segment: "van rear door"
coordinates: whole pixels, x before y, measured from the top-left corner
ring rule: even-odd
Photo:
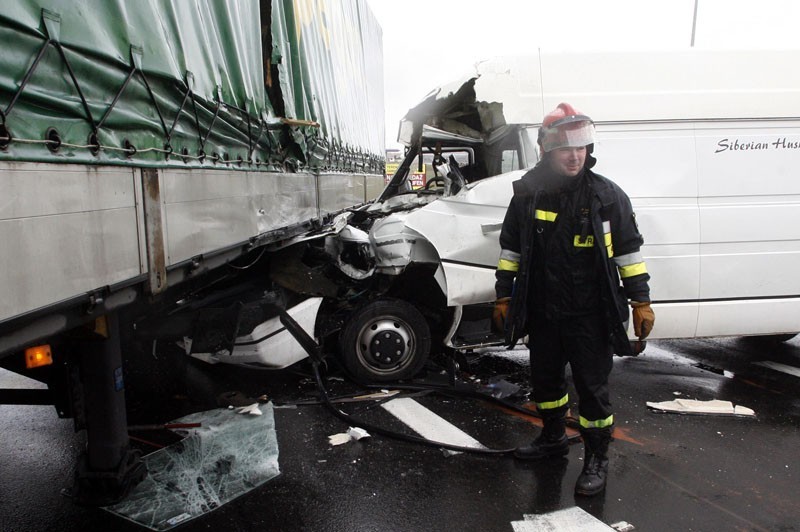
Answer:
[[[703,336],[791,333],[800,331],[800,229],[800,121],[760,120],[754,121],[708,123],[697,127],[697,160],[699,180],[700,238],[700,306],[697,334]]]

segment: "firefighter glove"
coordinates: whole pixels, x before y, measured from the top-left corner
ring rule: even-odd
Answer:
[[[509,305],[511,298],[509,297],[503,297],[496,300],[493,313],[493,322],[497,330],[501,332],[505,331],[505,324],[508,313]]]
[[[655,320],[655,316],[653,311],[649,302],[637,302],[631,301],[634,326],[634,332],[639,340],[643,340],[648,337],[653,328]]]

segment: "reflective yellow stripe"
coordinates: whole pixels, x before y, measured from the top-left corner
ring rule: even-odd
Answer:
[[[546,410],[558,408],[563,406],[567,404],[569,400],[568,394],[565,394],[562,398],[555,401],[536,403],[537,410]]]
[[[498,263],[497,269],[501,271],[510,271],[515,272],[519,270],[519,262],[502,259],[500,259]]]
[[[574,247],[579,247],[586,248],[594,246],[594,237],[591,235],[587,235],[586,240],[581,243],[581,235],[574,235]]]
[[[519,261],[521,256],[520,253],[505,249],[502,249],[499,258],[512,261],[517,262]]]
[[[590,421],[583,417],[584,416],[579,416],[579,423],[582,428],[603,428],[611,426],[614,422],[613,415],[611,415],[604,419],[591,421]]]
[[[647,269],[644,262],[640,262],[626,266],[619,267],[620,277],[625,278],[647,273]]]
[[[612,240],[611,233],[605,233],[604,236],[604,242],[607,250],[608,258],[613,258],[614,255],[613,250]]]
[[[558,214],[554,212],[547,211],[536,209],[534,214],[535,219],[553,222],[555,221]]]

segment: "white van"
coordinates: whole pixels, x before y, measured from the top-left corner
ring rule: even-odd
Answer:
[[[783,334],[800,332],[800,239],[800,73],[793,66],[800,57],[800,51],[702,51],[690,50],[681,52],[609,54],[541,55],[545,110],[565,98],[598,122],[597,171],[616,181],[631,197],[645,241],[643,252],[652,278],[651,287],[657,318],[653,338],[679,338],[703,336]]]
[[[407,114],[399,133],[408,148],[406,159],[378,201],[348,216],[346,231],[328,233],[325,248],[346,278],[352,284],[353,300],[338,307],[343,325],[339,340],[347,368],[366,379],[385,380],[408,377],[420,368],[433,342],[452,347],[474,347],[496,341],[489,328],[499,247],[497,236],[512,193],[511,183],[536,163],[535,135],[544,114],[564,100],[593,118],[597,125],[596,171],[617,182],[631,197],[645,244],[642,251],[652,278],[651,292],[657,319],[651,339],[736,335],[793,335],[800,332],[800,163],[800,71],[800,50],[735,52],[689,50],[677,52],[547,53],[481,63],[479,75],[432,94]],[[413,190],[408,179],[425,159],[439,169],[424,188]],[[379,331],[401,348],[388,355],[377,335]]]

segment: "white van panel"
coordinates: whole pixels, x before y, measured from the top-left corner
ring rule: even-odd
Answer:
[[[640,123],[598,126],[598,139],[596,152],[598,163],[594,170],[619,184],[629,195],[633,204],[638,225],[645,239],[645,245],[642,250],[651,278],[651,298],[659,303],[692,301],[662,308],[658,307],[660,336],[668,337],[682,330],[681,336],[694,333],[697,316],[697,299],[700,293],[700,220],[697,200],[698,180],[695,152],[694,128],[689,124],[666,124]],[[662,328],[661,312],[668,312],[667,324]]]
[[[800,329],[798,321],[800,314],[800,298],[793,299],[770,299],[752,300],[745,303],[738,301],[725,301],[708,303],[701,305],[696,336],[740,336],[764,334],[797,333]],[[661,326],[661,315],[659,314],[657,327]]]
[[[697,245],[699,241],[699,229],[700,225],[698,209],[696,202],[682,198],[664,198],[659,200],[651,198],[632,198],[636,221],[645,239],[645,245],[692,244]],[[698,249],[694,249],[693,253],[697,255]]]
[[[701,199],[700,208],[701,239],[703,243],[711,244],[725,242],[767,242],[774,243],[798,241],[800,237],[800,195],[792,196],[788,195],[783,197],[745,197],[735,201],[730,198],[719,198]]]
[[[495,270],[477,267],[468,264],[450,263],[442,263],[445,280],[447,301],[447,306],[467,305],[479,302],[490,302],[496,299],[494,286],[495,280]]]
[[[694,131],[689,124],[664,124],[640,123],[634,124],[598,125],[595,152],[598,162],[593,170],[611,179],[621,186],[631,198],[696,198],[698,191],[698,171],[696,163]]]
[[[697,245],[670,245],[666,246],[643,246],[642,251],[647,267],[652,279],[650,284],[651,290],[651,300],[661,302],[671,302],[696,301],[700,294],[700,259]]]
[[[630,195],[646,245],[642,249],[651,277],[651,294],[659,317],[656,337],[717,336],[731,334],[771,334],[778,330],[800,332],[800,311],[789,298],[781,305],[793,309],[780,325],[774,322],[775,308],[762,304],[763,298],[800,295],[800,236],[800,126],[793,120],[721,120],[695,121],[598,124],[597,163],[595,170],[617,182]]]
[[[696,301],[681,303],[657,304],[654,309],[657,316],[656,325],[648,339],[673,338],[677,338],[692,337],[696,335],[699,310],[699,306]],[[629,321],[629,327],[628,334],[631,341],[636,339],[633,329],[633,325]]]
[[[697,132],[698,170],[701,177],[699,193],[701,252],[701,300],[707,309],[701,312],[698,334],[722,335],[730,332],[723,323],[733,315],[740,323],[738,334],[772,333],[776,327],[792,332],[800,332],[800,315],[796,310],[784,325],[775,324],[775,309],[751,298],[800,295],[800,279],[796,274],[800,267],[800,130],[796,122],[778,121],[706,124]],[[738,299],[739,315],[729,313],[730,302],[724,305],[714,301],[721,299]]]
[[[771,297],[800,294],[796,273],[800,264],[800,252],[796,250],[792,251],[782,251],[770,249],[771,243],[730,243],[732,244],[702,245],[700,300],[704,301],[717,299]],[[795,322],[800,319],[799,313]]]
[[[792,122],[763,120],[758,122],[746,122],[699,125],[697,133],[697,171],[702,177],[698,194],[700,198],[735,197],[741,202],[741,196],[800,195],[800,179],[797,178],[800,166],[800,128],[797,121]]]
[[[507,123],[541,123],[545,113],[565,101],[586,112],[597,122],[635,120],[679,120],[789,117],[800,100],[800,69],[789,66],[797,64],[798,50],[707,50],[693,48],[682,50],[602,51],[555,51],[541,50],[535,54],[494,58],[476,65],[479,76],[475,88],[479,100],[502,102]],[[442,87],[442,94],[457,90],[459,85],[452,87]]]

